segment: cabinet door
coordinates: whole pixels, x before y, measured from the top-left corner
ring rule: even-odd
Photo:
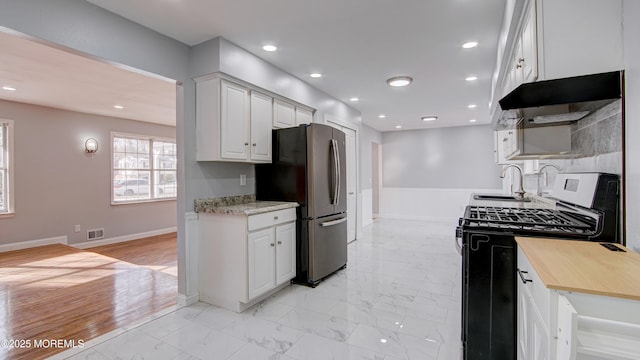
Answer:
[[[525,285],[518,279],[517,292],[517,302],[518,300],[517,309],[517,360],[526,360],[531,359],[529,356],[529,348],[530,308],[531,304],[530,299],[526,294],[527,290]]]
[[[530,320],[529,325],[529,359],[542,360],[549,360],[550,356],[549,355],[550,352],[549,341],[550,334],[540,313],[534,305],[533,299],[531,301],[531,309],[529,316]]]
[[[288,281],[296,276],[296,233],[295,222],[292,222],[275,227],[276,241],[276,285],[279,285]]]
[[[273,127],[280,128],[295,127],[295,107],[293,104],[289,103],[276,99],[274,99],[273,106]]]
[[[251,119],[250,123],[251,129],[251,160],[259,162],[271,162],[271,136],[273,109],[272,102],[272,98],[266,95],[252,91],[251,94]]]
[[[538,74],[537,33],[536,15],[535,6],[535,1],[531,1],[523,22],[521,38],[521,52],[523,60],[521,64],[522,81],[525,83],[536,81]]]
[[[245,88],[222,80],[221,85],[221,132],[220,136],[221,152],[221,158],[235,160],[249,160],[249,128],[250,116],[249,91]],[[210,141],[216,141],[214,138]]]
[[[295,113],[295,115],[296,125],[307,124],[311,124],[312,122],[312,112],[306,109],[300,108],[296,108]]]
[[[271,289],[275,286],[275,250],[274,233],[273,228],[269,228],[248,234],[248,271],[249,299],[253,299]]]

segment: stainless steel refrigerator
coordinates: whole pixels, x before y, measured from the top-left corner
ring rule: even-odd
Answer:
[[[346,172],[345,157],[345,134],[341,131],[326,125],[314,123],[293,128],[273,130],[273,145],[272,164],[256,164],[256,199],[263,200],[296,201],[301,205],[297,209],[297,273],[294,282],[315,286],[325,277],[346,266],[347,258]]]

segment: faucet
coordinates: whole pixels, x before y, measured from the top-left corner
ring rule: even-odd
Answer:
[[[546,164],[541,167],[540,168],[537,173],[537,195],[540,196],[542,195],[542,190],[540,184],[540,178],[543,173],[543,170],[548,167],[552,167],[559,171],[563,170],[559,167],[552,164]],[[548,184],[548,172],[544,172],[544,181],[546,187]]]
[[[525,193],[523,185],[523,172],[521,167],[515,164],[508,164],[503,170],[500,176],[500,178],[504,178],[506,173],[506,170],[512,167],[518,170],[520,175],[519,182],[519,187],[518,191],[513,192],[517,195],[518,198],[524,198]]]

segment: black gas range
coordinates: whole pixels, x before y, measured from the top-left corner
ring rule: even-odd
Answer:
[[[525,236],[607,242],[620,242],[619,219],[619,175],[596,173],[565,173],[557,175],[553,190],[555,204],[532,202],[500,203],[477,201],[467,206],[456,231],[456,244],[462,256],[462,332],[463,356],[465,360],[503,360],[516,359],[516,287],[516,251],[515,236]]]

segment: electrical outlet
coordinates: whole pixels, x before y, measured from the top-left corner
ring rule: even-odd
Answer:
[[[75,225],[75,231],[76,233],[81,231],[81,225]]]
[[[241,186],[245,186],[246,184],[246,176],[245,174],[241,174],[240,177],[240,184]]]

